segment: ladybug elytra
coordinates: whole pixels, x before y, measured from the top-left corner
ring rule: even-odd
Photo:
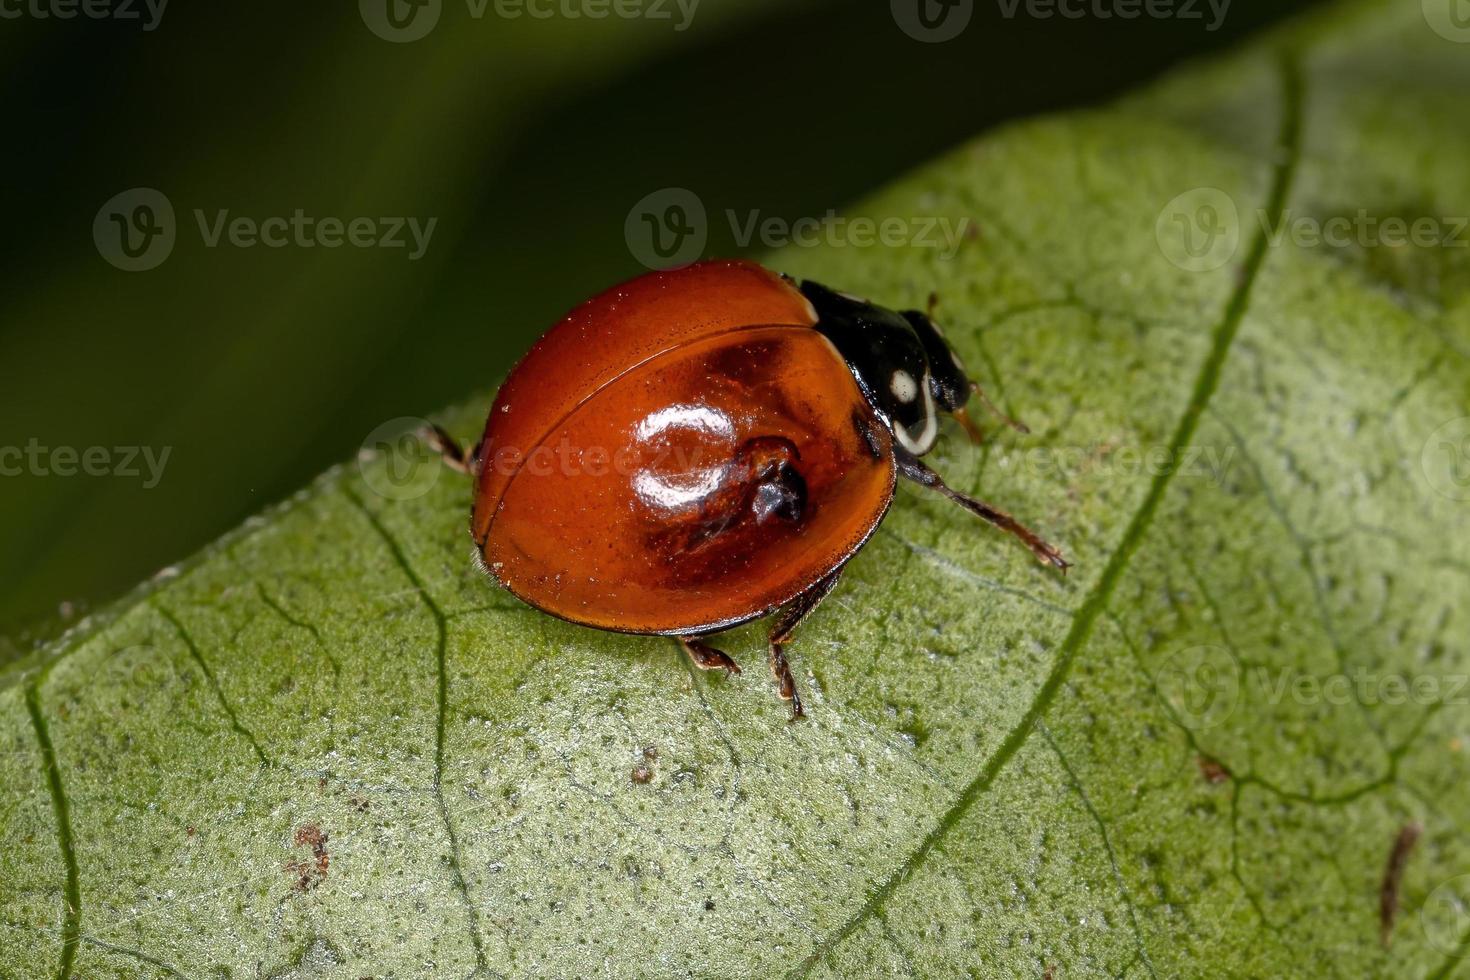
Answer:
[[[901,476],[944,495],[1025,543],[1040,560],[1063,571],[1069,566],[1057,550],[1004,512],[951,489],[920,458],[934,447],[942,414],[953,415],[976,440],[980,433],[964,411],[975,386],[927,313],[892,311],[808,281],[799,283],[747,261],[727,260],[647,274],[592,298],[544,335],[512,371],[494,400],[481,441],[467,459],[441,429],[431,433],[448,459],[475,477],[471,531],[481,565],[506,589],[533,607],[575,623],[611,631],[674,636],[699,668],[740,671],[734,660],[705,641],[709,635],[778,612],[769,632],[769,666],[794,718],[804,712],[784,649],[796,627],[835,586],[843,568],[880,525]]]

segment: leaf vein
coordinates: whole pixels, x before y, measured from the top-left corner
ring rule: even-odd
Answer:
[[[47,722],[41,707],[39,688],[45,676],[44,671],[27,689],[25,698],[32,725],[41,751],[55,818],[58,842],[65,869],[65,914],[62,932],[62,947],[58,973],[59,980],[69,980],[75,959],[81,930],[81,902],[79,864],[76,855],[70,816],[70,807]]]
[[[435,743],[435,766],[432,789],[436,804],[450,844],[450,862],[455,886],[465,908],[478,971],[488,971],[488,963],[477,909],[470,894],[462,865],[462,851],[458,833],[450,814],[442,789],[448,703],[447,648],[448,622],[444,613],[408,560],[399,543],[390,533],[377,514],[368,507],[350,483],[344,482],[341,487],[345,496],[363,515],[376,534],[381,538],[394,562],[413,585],[419,598],[430,612],[436,628],[437,707]]]

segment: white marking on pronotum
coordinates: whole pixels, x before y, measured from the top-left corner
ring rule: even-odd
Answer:
[[[906,370],[898,369],[893,372],[890,381],[890,389],[893,395],[904,404],[912,403],[918,395],[918,387],[913,377]]]
[[[932,447],[937,438],[938,430],[938,419],[930,387],[930,378],[927,371],[920,386],[923,394],[924,406],[924,419],[921,431],[916,439],[905,426],[895,425],[893,431],[901,446],[910,453],[917,456],[927,453]]]

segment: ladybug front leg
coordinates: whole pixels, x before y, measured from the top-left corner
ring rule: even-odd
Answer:
[[[938,474],[917,458],[895,446],[895,457],[900,472],[905,478],[936,491],[995,526],[1021,540],[1041,562],[1051,565],[1064,573],[1071,565],[1063,557],[1060,551],[1010,515],[989,504],[954,490],[946,485]]]
[[[836,587],[842,568],[838,568],[800,594],[785,608],[772,626],[769,635],[769,658],[771,671],[782,699],[791,702],[792,721],[804,716],[804,709],[784,649],[785,645],[789,643],[796,628],[820,603]]]

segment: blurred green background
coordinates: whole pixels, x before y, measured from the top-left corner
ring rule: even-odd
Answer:
[[[955,40],[924,44],[899,27],[912,0],[714,0],[644,3],[645,17],[588,17],[600,0],[532,0],[552,17],[505,17],[507,1],[447,0],[167,5],[159,18],[140,0],[106,18],[59,18],[61,0],[0,0],[5,260],[0,272],[0,447],[36,447],[45,469],[66,468],[56,448],[106,447],[111,471],[125,462],[119,446],[169,452],[155,487],[140,456],[137,475],[59,475],[24,461],[0,486],[0,659],[54,629],[63,602],[78,612],[114,596],[345,459],[386,419],[424,414],[492,385],[531,341],[576,301],[643,269],[623,231],[631,209],[649,194],[674,185],[694,191],[710,216],[706,256],[740,253],[724,216],[819,217],[982,130],[1009,119],[1104,101],[1185,59],[1221,48],[1307,5],[1307,0],[1235,0],[1216,31],[1206,2],[1198,19],[1037,18],[998,0],[959,0],[973,16]],[[311,218],[437,218],[423,256],[407,248],[208,245],[194,215],[288,219],[298,209]],[[175,211],[176,242],[165,260],[148,271],[123,271],[104,260],[93,222],[113,196],[140,186],[162,191]],[[380,37],[388,4],[410,31],[439,16],[423,38],[393,43]]]

